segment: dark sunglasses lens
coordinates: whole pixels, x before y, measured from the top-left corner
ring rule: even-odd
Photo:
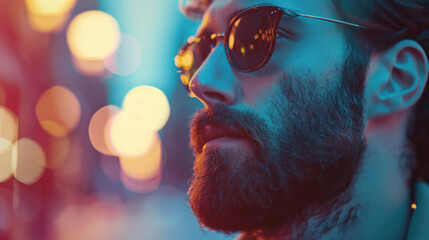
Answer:
[[[182,73],[180,78],[186,89],[189,93],[189,88],[188,86],[190,81],[195,73],[199,68],[206,58],[207,58],[211,51],[211,41],[201,38],[196,38],[188,40],[190,43],[186,45],[179,52],[175,60],[177,65]]]
[[[271,54],[276,35],[274,28],[274,23],[272,22],[268,11],[261,9],[253,9],[244,13],[233,22],[230,27],[228,39],[226,39],[226,45],[231,63],[239,70],[244,72],[253,71],[261,67],[267,61]]]

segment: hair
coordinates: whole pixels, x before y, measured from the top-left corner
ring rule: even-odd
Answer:
[[[366,30],[354,31],[345,28],[347,41],[352,45],[359,45],[360,49],[364,51],[379,50],[387,49],[402,40],[408,39],[413,40],[420,44],[424,50],[427,56],[429,56],[429,1],[425,0],[366,0],[360,1],[338,0],[331,0],[342,17],[360,25],[365,26]],[[414,106],[408,123],[407,136],[410,141],[415,147],[416,155],[415,169],[411,181],[421,179],[429,183],[429,84],[426,84],[423,94]]]

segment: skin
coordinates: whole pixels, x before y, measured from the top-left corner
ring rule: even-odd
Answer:
[[[414,152],[406,138],[406,126],[412,108],[421,95],[426,83],[428,74],[428,60],[420,45],[410,40],[404,40],[384,51],[372,50],[364,89],[365,108],[364,113],[365,125],[364,134],[368,146],[363,159],[364,163],[351,190],[353,198],[349,205],[365,205],[365,210],[343,236],[343,239],[402,239],[406,238],[412,213],[410,209],[412,187],[408,182],[411,172],[412,158],[403,158],[404,154],[412,156]],[[290,27],[295,37],[289,40],[279,39],[270,62],[261,70],[250,73],[241,73],[233,69],[229,64],[222,43],[217,46],[195,75],[190,84],[190,91],[209,109],[220,103],[239,110],[249,110],[260,116],[269,116],[265,104],[269,102],[270,96],[275,90],[277,82],[286,69],[308,68],[316,76],[329,76],[318,80],[328,79],[344,61],[344,54],[346,47],[346,41],[339,25],[327,22],[301,18],[299,23],[295,23]],[[304,13],[331,18],[340,19],[331,1],[325,0],[286,1],[278,0],[263,0],[255,1],[235,0],[215,1],[206,11],[199,31],[210,29],[214,32],[225,32],[229,23],[228,17],[236,10],[258,5],[273,5],[298,10]],[[232,140],[219,147],[235,148],[244,153],[249,152],[248,145],[242,142]],[[422,227],[415,227],[409,234],[410,239],[419,239],[421,232]],[[337,237],[339,230],[335,227],[321,239],[331,239]],[[427,196],[427,188],[417,187],[417,199]],[[416,214],[413,219],[413,226],[422,226],[422,216]],[[428,209],[422,207],[421,213]]]

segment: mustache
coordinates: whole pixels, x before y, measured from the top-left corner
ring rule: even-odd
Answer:
[[[209,125],[214,126],[231,127],[236,129],[248,139],[255,148],[255,150],[261,151],[264,146],[264,141],[267,137],[268,124],[260,117],[256,114],[248,110],[242,111],[231,108],[224,104],[218,104],[210,108],[205,108],[195,114],[190,124],[190,147],[194,149],[194,153],[201,153],[204,143],[203,139],[204,133],[204,127]]]

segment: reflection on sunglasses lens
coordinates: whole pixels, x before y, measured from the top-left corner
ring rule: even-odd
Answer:
[[[269,55],[275,35],[273,30],[273,26],[267,11],[250,10],[250,12],[246,12],[242,17],[240,17],[231,25],[230,34],[228,38],[228,47],[230,59],[237,69],[244,71],[252,71],[259,67],[266,59]]]

